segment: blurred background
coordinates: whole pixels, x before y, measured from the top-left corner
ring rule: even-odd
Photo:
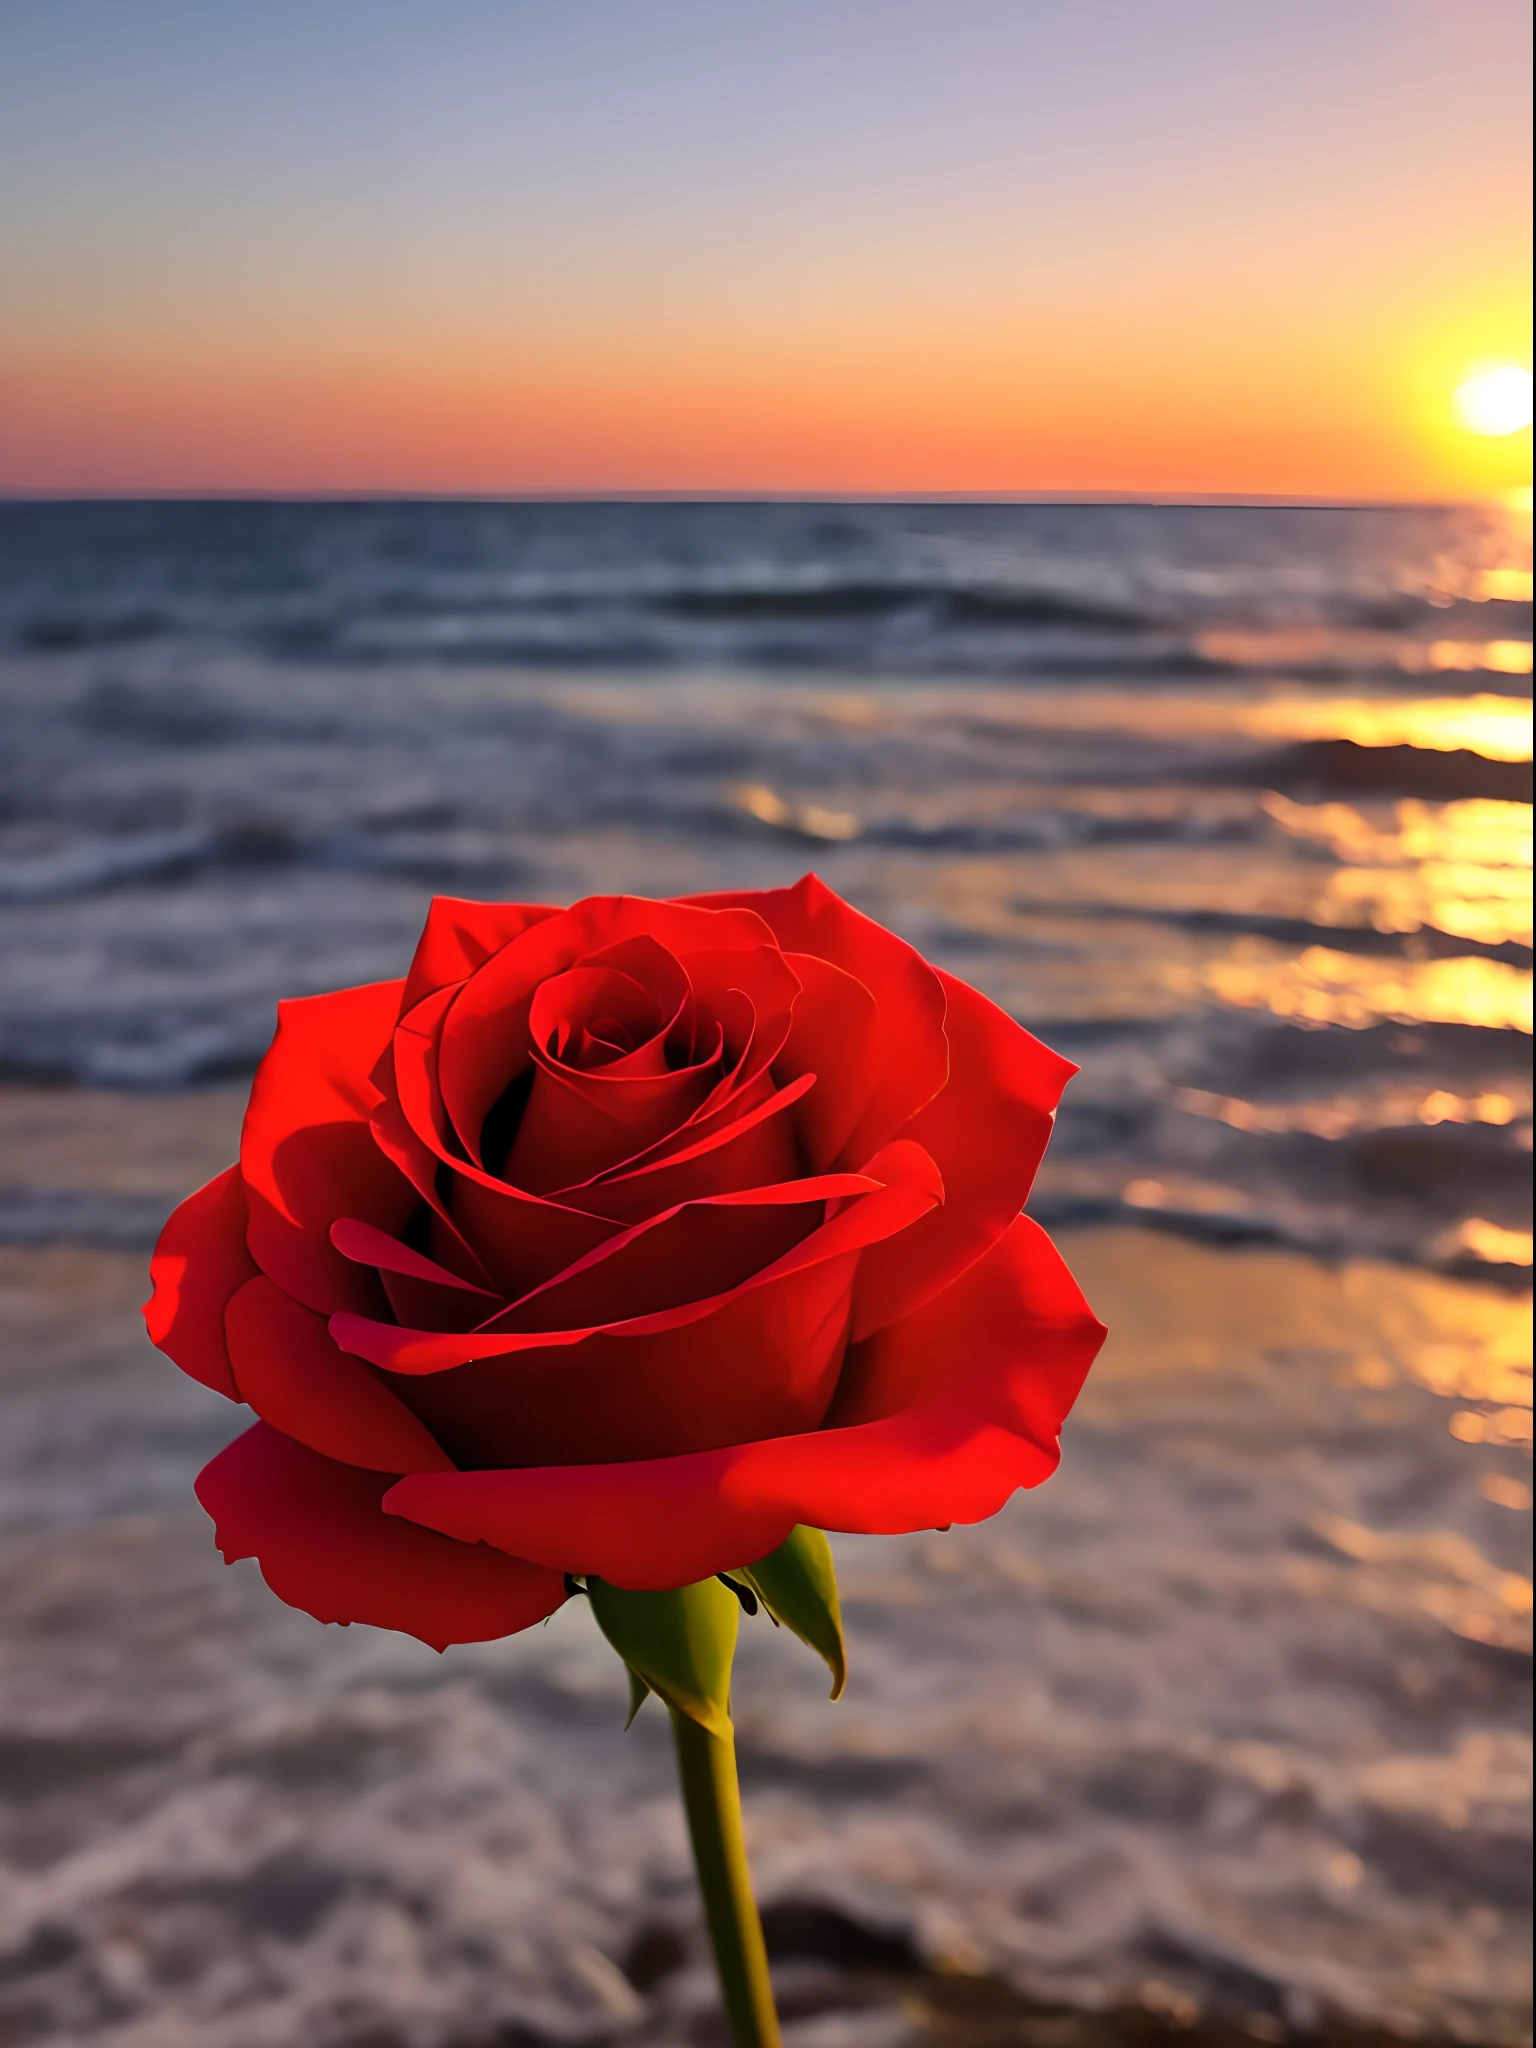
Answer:
[[[195,5],[0,0],[0,2043],[156,2048],[509,2048],[721,2040],[661,1718],[623,1723],[621,1670],[576,1602],[527,1636],[438,1656],[401,1636],[319,1627],[217,1559],[190,1480],[244,1419],[150,1351],[137,1318],[148,1248],[172,1203],[227,1162],[277,998],[400,973],[432,893],[541,900],[782,883],[811,868],[1080,1063],[1032,1202],[1112,1330],[1049,1485],[974,1530],[837,1544],[854,1672],[834,1709],[811,1658],[761,1625],[745,1629],[736,1692],[754,1856],[788,2031],[797,2046],[1528,2042],[1530,1861],[1531,667],[1528,16],[1510,0],[1078,0],[832,0],[753,13],[683,3]]]

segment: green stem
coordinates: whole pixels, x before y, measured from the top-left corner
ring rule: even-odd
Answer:
[[[736,2048],[782,2048],[772,1993],[763,1934],[747,1865],[733,1737],[713,1734],[675,1711],[672,1716],[683,1798],[700,1886],[726,2008]]]

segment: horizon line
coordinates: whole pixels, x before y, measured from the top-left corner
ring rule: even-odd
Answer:
[[[1357,497],[1291,493],[1028,490],[1010,491],[914,491],[691,489],[542,489],[508,490],[384,489],[153,488],[0,486],[0,505],[53,504],[156,504],[391,505],[395,504],[578,505],[622,504],[779,505],[1130,506],[1165,508],[1398,510],[1437,511],[1507,508],[1502,495],[1462,498]]]

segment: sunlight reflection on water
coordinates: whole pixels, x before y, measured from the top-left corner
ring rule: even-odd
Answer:
[[[1491,759],[1521,762],[1532,759],[1532,729],[1530,700],[1483,694],[1467,698],[1384,701],[1290,699],[1245,708],[1240,728],[1252,734],[1292,739],[1346,738],[1363,747],[1407,745],[1439,752],[1465,749]],[[1531,644],[1523,643],[1525,670],[1530,668]]]
[[[1532,975],[1504,963],[1475,957],[1415,962],[1346,954],[1318,946],[1308,947],[1299,955],[1265,956],[1262,941],[1245,941],[1226,960],[1213,961],[1205,971],[1205,986],[1219,999],[1238,1008],[1257,1008],[1303,1023],[1365,1029],[1382,1022],[1474,1025],[1486,1029],[1532,1033]]]
[[[1526,640],[1458,640],[1410,641],[1394,634],[1318,629],[1271,632],[1220,631],[1201,634],[1196,644],[1203,659],[1225,667],[1357,671],[1373,669],[1395,670],[1404,674],[1471,673],[1523,675],[1532,673],[1532,644]]]
[[[1268,815],[1288,833],[1323,844],[1339,858],[1354,862],[1409,864],[1426,860],[1461,862],[1529,870],[1532,858],[1532,814],[1530,805],[1482,799],[1465,799],[1435,805],[1411,798],[1392,805],[1395,827],[1390,829],[1345,802],[1304,805],[1277,793],[1265,792],[1260,801]]]
[[[1190,1087],[1176,1088],[1172,1098],[1179,1107],[1197,1115],[1214,1118],[1238,1130],[1266,1133],[1298,1132],[1333,1140],[1361,1131],[1398,1127],[1415,1122],[1431,1127],[1441,1123],[1484,1123],[1501,1127],[1531,1111],[1530,1092],[1519,1099],[1507,1093],[1487,1093],[1472,1097],[1456,1096],[1445,1090],[1423,1091],[1415,1087],[1391,1086],[1367,1092],[1289,1103],[1256,1103]]]
[[[1366,747],[1409,746],[1442,752],[1466,749],[1488,759],[1521,762],[1532,760],[1531,700],[1487,693],[1451,698],[1350,698],[1296,691],[1259,701],[1213,693],[1152,695],[1085,687],[1068,695],[1047,697],[999,696],[987,710],[1008,726],[1064,731],[1112,730],[1175,737],[1239,735],[1281,741],[1345,739]]]

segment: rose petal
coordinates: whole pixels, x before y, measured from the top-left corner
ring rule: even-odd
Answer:
[[[828,1426],[850,1426],[878,1420],[934,1402],[958,1399],[1041,1446],[1052,1446],[1105,1334],[1052,1241],[1034,1220],[1020,1215],[994,1244],[946,1289],[912,1314],[851,1347]]]
[[[872,1085],[858,1122],[834,1163],[856,1165],[900,1131],[945,1083],[950,1061],[944,1037],[944,996],[936,971],[907,943],[845,902],[811,873],[786,890],[711,894],[687,900],[709,907],[751,909],[765,920],[786,953],[806,953],[825,959],[862,982],[875,1002],[876,1020]]]
[[[589,1021],[608,1016],[625,1026],[627,1043],[596,1062],[612,1071],[652,1073],[695,1063],[695,1015],[688,975],[676,956],[647,935],[620,941],[586,957],[579,965],[542,984],[533,997],[528,1018],[534,1046],[551,1053],[551,1026],[563,1027],[568,1041]],[[562,1049],[557,1056],[581,1066]]]
[[[232,1166],[179,1205],[162,1229],[150,1265],[153,1292],[143,1311],[150,1340],[192,1378],[232,1400],[241,1399],[231,1371],[225,1343],[224,1312],[228,1300],[258,1271],[245,1243],[247,1208],[244,1187],[237,1169]]]
[[[941,1290],[1002,1235],[1022,1209],[1052,1131],[1051,1117],[1066,1082],[1078,1069],[1047,1048],[973,988],[941,972],[948,1005],[946,1027],[951,1053],[951,1077],[943,1090],[902,1132],[931,1153],[943,1176],[949,1199],[894,1245],[874,1248],[861,1264],[855,1307],[855,1339],[903,1316]]]
[[[716,1296],[731,1291],[785,1253],[822,1223],[826,1205],[869,1194],[883,1187],[878,1177],[837,1175],[722,1193],[681,1204],[621,1231],[552,1280],[480,1323],[480,1330],[552,1330],[576,1326],[599,1327],[696,1301],[701,1281]]]
[[[825,1171],[836,1162],[849,1163],[850,1141],[866,1113],[880,1071],[879,1018],[874,996],[854,975],[814,955],[795,952],[786,956],[803,986],[803,995],[796,1005],[788,1040],[775,1063],[775,1078],[782,1084],[815,1077],[810,1098],[798,1114],[795,1122],[806,1164],[811,1171]]]
[[[699,1156],[705,1143],[720,1142],[747,1113],[765,1112],[777,1089],[771,1068],[786,1043],[800,990],[800,981],[776,946],[683,955],[697,996],[700,1037],[711,1018],[721,1024],[724,1044],[717,1058],[718,1077],[709,1092],[688,1115],[654,1141],[592,1175],[572,1177],[560,1192],[590,1208],[583,1195],[593,1180],[616,1184],[633,1175],[644,1175],[682,1155]],[[783,1143],[775,1143],[775,1155],[784,1154]]]
[[[555,906],[496,904],[444,897],[433,898],[403,991],[402,1013],[438,988],[463,981],[493,955],[533,925],[560,914]]]
[[[740,1064],[722,1072],[704,1103],[683,1123],[657,1142],[590,1179],[574,1183],[562,1192],[574,1200],[583,1196],[591,1186],[613,1184],[649,1173],[684,1153],[690,1153],[731,1132],[744,1118],[756,1116],[777,1094],[772,1074],[762,1070],[750,1081],[742,1081]],[[751,1058],[750,1042],[743,1057],[743,1063]]]
[[[464,1170],[448,1186],[453,1224],[475,1248],[498,1294],[513,1301],[555,1275],[614,1235],[614,1225],[592,1214],[506,1186],[486,1176]]]
[[[440,1651],[452,1643],[493,1639],[524,1629],[556,1610],[566,1597],[561,1569],[537,1566],[483,1545],[457,1543],[379,1511],[389,1477],[333,1462],[259,1421],[206,1466],[196,1484],[198,1498],[215,1523],[217,1544],[228,1562],[253,1556],[272,1592],[322,1622],[361,1622],[410,1634]]]
[[[529,1029],[532,1048],[544,1051],[546,1057],[582,1069],[585,1061],[571,1056],[570,1049],[586,1038],[589,1019],[622,1028],[628,1045],[644,1052],[654,1049],[654,1057],[645,1063],[649,1072],[666,1071],[664,1049],[655,1043],[664,1023],[654,999],[635,979],[614,968],[598,968],[585,963],[550,978],[536,991],[529,1008]],[[611,1035],[605,1051],[590,1063],[600,1067],[619,1057],[635,1058],[632,1050],[626,1055]]]
[[[815,1077],[807,1074],[785,1088],[769,1092],[734,1123],[721,1124],[693,1144],[657,1157],[636,1169],[560,1192],[567,1201],[589,1214],[624,1223],[637,1222],[678,1205],[727,1192],[777,1184],[791,1179],[801,1165],[790,1111],[814,1085]]]
[[[687,1455],[593,1465],[415,1475],[399,1481],[384,1495],[385,1511],[456,1538],[570,1557],[569,1569],[637,1590],[673,1589],[749,1563],[777,1548],[799,1523],[830,1530],[890,1534],[988,1519],[1019,1489],[1048,1477],[1057,1461],[1010,1432],[952,1408],[936,1406],[850,1431],[821,1430]]]
[[[323,1314],[345,1307],[369,1313],[383,1304],[376,1278],[343,1258],[329,1242],[329,1225],[339,1215],[357,1216],[397,1235],[418,1205],[414,1190],[377,1148],[368,1122],[379,1098],[369,1077],[395,1026],[402,983],[389,982],[281,1003],[275,1039],[257,1071],[242,1132],[240,1166],[249,1202],[247,1241],[256,1263],[293,1297]]]
[[[503,1173],[505,1179],[529,1191],[544,1192],[617,1175],[669,1152],[692,1131],[726,1114],[733,1098],[750,1090],[785,1042],[800,984],[777,947],[723,948],[663,956],[682,978],[694,1017],[695,1055],[690,1065],[667,1064],[646,1076],[640,1053],[660,1049],[659,1038],[629,1058],[577,1072],[553,1063],[542,1048],[558,1006],[552,992],[579,981],[577,1000],[595,1002],[604,998],[586,985],[594,960],[630,958],[640,942],[632,939],[591,957],[537,990],[530,1009],[529,1027],[536,1073]]]
[[[603,1068],[581,1072],[554,1065],[536,1054],[532,1088],[500,1178],[527,1193],[543,1194],[595,1176],[645,1150],[685,1121],[710,1093],[714,1073],[710,1065],[644,1075]]]
[[[747,947],[718,945],[705,950],[685,950],[681,956],[694,992],[701,1029],[711,1016],[729,1020],[731,997],[744,996],[750,1004],[752,1041],[740,1047],[732,1091],[746,1087],[775,1061],[787,1038],[801,990],[800,980],[781,949],[772,943]],[[726,1058],[730,1064],[733,1050],[728,1047]]]
[[[667,1098],[673,1090],[694,1090],[695,1079],[669,1078],[650,1084],[654,1102],[616,1079],[609,1095],[627,1094],[663,1127],[659,1141],[646,1145],[644,1127],[615,1136],[620,1126],[590,1106],[603,1100],[606,1071],[559,1077],[591,1099],[576,1101],[541,1071],[533,1101],[525,1091],[533,1075],[526,1061],[515,1157],[505,1168],[507,1181],[485,1171],[465,1146],[481,1132],[457,1130],[450,1121],[439,1081],[441,1040],[461,992],[443,988],[404,1016],[372,1079],[380,1095],[373,1122],[376,1141],[455,1235],[465,1257],[451,1261],[464,1278],[490,1278],[506,1293],[518,1295],[608,1234],[587,1220],[608,1210],[607,1202],[584,1202],[576,1192],[595,1178],[606,1180],[657,1166],[674,1151],[724,1137],[733,1123],[773,1094],[767,1065],[784,1040],[799,983],[774,946],[760,944],[686,956],[712,1009],[723,1010],[734,997],[746,1018],[740,1062],[696,1106]],[[657,948],[632,938],[591,957],[642,967]],[[778,1139],[747,1150],[760,1160],[759,1180],[770,1163],[785,1172],[794,1164]],[[686,1177],[672,1193],[712,1192],[723,1183],[708,1173]],[[642,1214],[644,1188],[613,1205],[624,1215]],[[546,1212],[521,1207],[535,1188],[554,1199]],[[503,1021],[510,1040],[527,1031],[514,1016]],[[528,1155],[542,1147],[549,1159],[530,1163]],[[565,1190],[543,1185],[549,1179],[567,1181]],[[653,1206],[665,1206],[668,1192],[659,1190]],[[754,1178],[737,1170],[735,1184]],[[581,1170],[597,1163],[600,1175]]]
[[[349,1260],[435,1285],[493,1300],[490,1291],[464,1280],[444,1266],[403,1244],[385,1232],[354,1218],[342,1217],[332,1223],[329,1234],[334,1247]]]
[[[492,1285],[492,1277],[452,1216],[443,1195],[438,1157],[412,1130],[394,1093],[393,1050],[382,1059],[374,1073],[387,1087],[370,1120],[371,1134],[381,1154],[408,1180],[429,1212],[429,1226],[435,1258],[475,1286]]]
[[[745,911],[716,912],[692,906],[624,897],[594,897],[525,931],[474,973],[460,989],[442,1025],[439,1053],[440,1094],[448,1119],[472,1155],[488,1113],[528,1060],[528,1011],[538,985],[590,955],[627,938],[646,937],[675,954],[691,949],[758,947],[770,938],[760,919]]]
[[[1043,1233],[1023,1219],[904,1339],[885,1337],[891,1385],[917,1371],[952,1382],[946,1395],[876,1419],[692,1455],[622,1463],[416,1475],[400,1481],[385,1495],[385,1509],[462,1540],[478,1540],[640,1590],[686,1584],[767,1554],[798,1524],[834,1530],[889,1534],[986,1519],[1019,1487],[1037,1484],[1056,1467],[1058,1427],[1103,1336]]]
[[[838,1203],[823,1225],[735,1288],[649,1314],[558,1329],[505,1333],[483,1327],[467,1333],[409,1330],[346,1312],[331,1319],[331,1332],[340,1346],[394,1373],[432,1373],[450,1370],[474,1359],[510,1356],[521,1351],[581,1344],[602,1328],[617,1336],[644,1336],[678,1328],[716,1312],[736,1295],[772,1283],[797,1270],[852,1252],[908,1227],[942,1198],[942,1185],[931,1161],[919,1146],[897,1143],[871,1160],[869,1179],[882,1182],[871,1191]],[[785,1189],[711,1198],[718,1204],[759,1202],[766,1192],[794,1205],[803,1182]],[[632,1231],[621,1240],[626,1246],[635,1239]]]
[[[443,1372],[394,1380],[400,1394],[456,1460],[470,1466],[644,1458],[791,1433],[819,1426],[836,1388],[846,1343],[856,1252],[791,1271],[778,1281],[727,1298],[708,1316],[648,1336],[595,1334],[573,1348],[532,1349]]]
[[[400,1022],[388,1055],[380,1061],[374,1075],[383,1093],[373,1115],[373,1134],[380,1149],[402,1170],[436,1215],[458,1257],[462,1277],[489,1281],[506,1298],[516,1298],[612,1235],[612,1227],[582,1212],[512,1187],[467,1161],[455,1148],[457,1139],[448,1126],[437,1086],[437,1033],[453,992],[441,990]]]
[[[484,1319],[486,1302],[483,1296],[458,1288],[450,1289],[431,1282],[379,1268],[379,1277],[395,1320],[407,1327],[452,1330],[471,1329]]]
[[[375,1123],[391,1104],[396,1106],[413,1136],[432,1154],[431,1172],[435,1176],[437,1161],[455,1165],[471,1158],[450,1124],[438,1087],[438,1041],[444,1020],[459,992],[453,985],[438,989],[398,1017],[389,1041],[369,1077],[380,1098],[371,1112]]]
[[[260,1417],[310,1449],[341,1462],[397,1475],[410,1471],[452,1469],[452,1463],[415,1416],[360,1360],[336,1347],[323,1319],[295,1302],[264,1276],[258,1276],[236,1291],[224,1313],[229,1357],[238,1394]]]

